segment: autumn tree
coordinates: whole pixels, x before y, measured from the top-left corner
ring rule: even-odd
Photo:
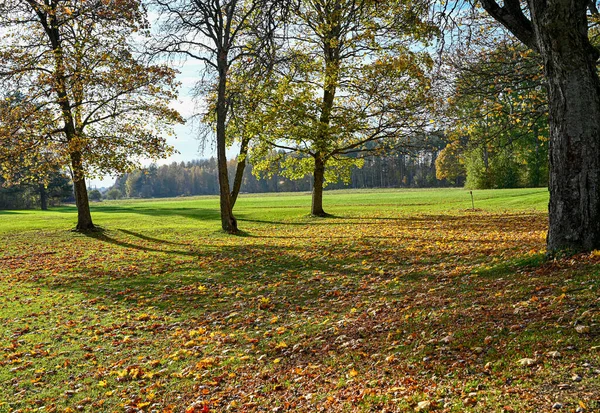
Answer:
[[[263,121],[258,114],[265,104],[275,86],[272,71],[277,51],[273,50],[273,55],[261,63],[257,64],[252,60],[237,60],[230,66],[226,92],[227,112],[225,129],[226,143],[227,148],[238,144],[239,149],[235,164],[231,168],[234,172],[232,176],[230,173],[231,190],[230,195],[232,208],[234,207],[241,189],[246,169],[248,165],[250,147],[261,134],[264,129]],[[207,100],[209,109],[202,118],[203,127],[201,139],[204,144],[216,130],[217,122],[217,93],[208,93]]]
[[[436,178],[443,181],[444,179],[453,184],[466,177],[466,171],[462,155],[462,151],[458,143],[459,142],[452,142],[442,149],[435,162],[436,170]]]
[[[246,113],[259,127],[254,129],[261,138],[250,148],[255,170],[267,171],[275,165],[281,165],[285,177],[301,178],[308,174],[313,176],[312,216],[326,216],[323,206],[323,188],[327,183],[349,178],[350,169],[363,163],[360,153],[407,145],[416,132],[424,130],[428,120],[427,112],[429,80],[426,75],[432,63],[427,53],[417,51],[431,36],[433,28],[427,21],[427,6],[417,1],[408,2],[357,0],[312,0],[301,2],[293,9],[289,37],[282,52],[285,57],[275,71],[276,75],[268,80],[272,85],[263,89],[268,95],[255,111]]]
[[[14,167],[25,165],[34,173],[57,164],[70,167],[78,213],[77,230],[89,230],[94,228],[90,212],[85,177],[129,170],[138,164],[139,158],[157,158],[170,153],[172,148],[166,144],[165,136],[173,123],[181,121],[179,114],[167,106],[175,96],[174,71],[163,65],[151,65],[144,61],[131,42],[134,35],[141,39],[148,34],[144,10],[138,0],[108,1],[43,0],[7,0],[0,3],[0,81],[8,97],[0,107],[0,168],[7,180],[14,179]],[[39,163],[35,161],[41,156],[54,162]]]
[[[543,67],[548,92],[550,143],[550,177],[549,228],[547,240],[547,250],[551,253],[563,250],[586,251],[600,248],[600,81],[597,64],[600,53],[590,40],[590,22],[598,16],[597,4],[588,0],[529,0],[525,2],[517,0],[504,0],[501,4],[494,0],[479,0],[482,7],[526,46],[539,54]]]
[[[547,164],[547,99],[538,55],[518,43],[515,39],[505,36],[492,42],[480,37],[471,41],[468,47],[455,48],[446,55],[445,63],[449,68],[451,88],[441,117],[447,120],[446,129],[451,142],[443,153],[442,160],[447,161],[457,156],[466,168],[468,186],[474,188],[501,188],[521,186],[540,186],[546,184]],[[442,175],[452,163],[445,163],[439,171]]]
[[[278,19],[279,11],[286,8],[287,0],[180,0],[172,1],[154,0],[161,14],[162,24],[162,32],[156,49],[164,54],[184,56],[204,63],[206,70],[202,73],[209,78],[198,82],[198,89],[206,96],[214,95],[214,124],[216,139],[220,201],[221,222],[223,230],[233,234],[238,232],[237,222],[233,214],[233,203],[228,173],[226,153],[227,144],[226,127],[230,111],[230,96],[228,92],[230,69],[234,64],[243,61],[259,61],[272,50],[273,35]]]

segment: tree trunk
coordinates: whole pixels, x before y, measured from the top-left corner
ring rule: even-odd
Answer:
[[[551,2],[532,0],[532,16],[539,50],[543,60],[548,85],[550,140],[550,178],[549,229],[547,243],[549,253],[565,250],[570,251],[589,251],[600,248],[600,85],[596,65],[598,51],[590,44],[587,31],[586,1],[556,0]]]
[[[233,210],[242,185],[244,172],[247,162],[248,147],[249,143],[247,139],[243,139],[241,143],[240,151],[236,168],[236,172],[234,180],[233,187],[231,193],[231,204]]]
[[[88,197],[87,189],[82,162],[81,153],[75,152],[71,154],[71,163],[73,175],[74,192],[78,215],[78,221],[75,229],[78,231],[89,231],[95,229],[95,227],[92,221]]]
[[[336,11],[330,16],[332,19],[327,32],[322,40],[325,64],[325,68],[323,86],[323,97],[321,102],[319,124],[314,143],[315,151],[314,155],[315,162],[312,197],[311,215],[321,217],[328,216],[323,209],[323,195],[324,175],[327,156],[330,137],[330,129],[331,117],[338,85],[341,61],[340,52],[341,47],[339,14],[341,5],[336,3],[334,5]]]
[[[596,63],[599,56],[598,50],[590,44],[588,33],[587,7],[595,8],[595,4],[585,0],[529,0],[525,3],[514,0],[504,0],[501,7],[495,0],[481,0],[482,6],[526,45],[538,51],[543,61],[549,99],[550,161],[550,177],[549,228],[547,240],[547,248],[550,255],[560,251],[589,251],[600,248],[600,80],[597,73]],[[526,4],[530,9],[524,13],[521,7]]]
[[[40,183],[39,185],[40,201],[41,210],[45,211],[48,210],[48,203],[47,192],[44,184]]]
[[[220,209],[222,229],[231,234],[236,234],[238,231],[237,222],[232,211],[233,206],[231,197],[228,173],[226,153],[226,138],[225,134],[227,110],[226,93],[227,67],[227,53],[221,52],[219,58],[219,78],[217,102],[217,124],[216,128],[217,148],[217,159],[220,199]]]
[[[60,33],[56,19],[58,17],[53,13],[49,13],[50,24],[45,27],[46,33],[50,41],[54,55],[54,86],[62,113],[62,117],[66,139],[69,145],[75,144],[71,149],[70,157],[73,176],[74,192],[78,214],[78,221],[76,226],[76,230],[81,231],[86,231],[93,230],[95,227],[92,222],[83,166],[80,142],[77,141],[77,133],[74,121],[72,108],[67,91],[67,79],[61,42]]]
[[[323,188],[324,180],[325,164],[321,157],[317,154],[315,158],[314,178],[312,196],[311,215],[321,217],[327,216],[323,208]]]

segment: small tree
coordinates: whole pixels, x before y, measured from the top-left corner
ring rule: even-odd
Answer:
[[[118,188],[111,188],[106,194],[106,198],[110,200],[117,200],[122,198],[124,196]]]
[[[89,191],[89,197],[88,195],[89,200],[93,201],[98,202],[102,200],[102,195],[100,191],[96,189]]]
[[[205,74],[216,78],[208,82],[208,91],[202,81],[198,89],[206,95],[214,94],[214,112],[220,199],[221,222],[223,230],[233,234],[238,232],[237,222],[233,214],[233,205],[228,174],[226,153],[227,143],[226,128],[229,111],[228,88],[230,68],[235,63],[242,60],[252,61],[259,59],[272,49],[272,42],[279,9],[285,8],[287,0],[153,0],[161,11],[164,23],[159,48],[161,52],[189,57],[205,63]]]
[[[417,51],[419,46],[427,42],[435,29],[426,22],[427,8],[417,1],[400,4],[393,1],[313,0],[299,3],[293,10],[290,27],[291,36],[283,51],[285,58],[275,69],[276,74],[263,89],[265,102],[245,115],[257,126],[253,132],[261,136],[250,150],[256,172],[271,172],[274,166],[280,166],[284,176],[297,180],[311,173],[313,177],[312,216],[326,216],[323,206],[323,188],[329,182],[349,179],[352,166],[362,166],[361,153],[383,151],[395,147],[407,147],[417,143],[411,141],[417,132],[424,131],[428,123],[429,81],[426,75],[432,63],[427,53]]]
[[[435,161],[436,173],[436,178],[440,180],[445,179],[452,184],[456,184],[464,179],[466,175],[466,171],[463,157],[460,149],[456,143],[450,143],[443,149],[441,151]]]

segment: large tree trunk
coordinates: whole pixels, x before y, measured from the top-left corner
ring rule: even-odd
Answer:
[[[504,0],[501,7],[495,0],[479,0],[487,12],[511,31],[523,43],[539,52],[543,61],[549,96],[550,156],[550,179],[549,228],[547,240],[547,248],[550,255],[560,251],[589,251],[600,247],[600,81],[598,77],[596,63],[599,56],[598,50],[589,42],[587,11],[588,6],[597,14],[595,3],[584,0],[529,0],[525,3],[515,0]],[[530,9],[523,12],[523,5]]]
[[[40,182],[39,186],[40,200],[40,204],[41,210],[45,211],[48,210],[48,201],[47,192],[44,184]]]
[[[323,192],[324,180],[325,164],[321,157],[317,154],[315,158],[314,178],[312,196],[311,215],[320,217],[324,217],[327,215],[323,208]]]
[[[587,3],[583,1],[557,0],[549,2],[545,0],[532,0],[531,4],[533,21],[539,50],[543,60],[548,87],[549,100],[550,152],[550,179],[549,228],[547,246],[550,253],[563,250],[578,251],[589,251],[600,247],[600,81],[598,77],[596,63],[599,52],[589,43],[586,12]]]
[[[71,163],[73,175],[74,192],[78,215],[78,219],[76,227],[76,231],[89,231],[95,229],[95,227],[92,221],[88,197],[87,189],[82,162],[81,153],[77,152],[71,153]]]
[[[238,231],[237,222],[232,212],[233,206],[231,197],[228,173],[226,153],[226,142],[225,129],[227,112],[226,93],[227,65],[227,56],[223,51],[219,57],[219,78],[217,102],[217,124],[216,128],[217,146],[217,160],[220,196],[220,209],[222,229],[231,234],[236,234]]]

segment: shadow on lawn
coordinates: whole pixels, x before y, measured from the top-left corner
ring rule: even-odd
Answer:
[[[361,339],[359,350],[369,354],[379,352],[393,340],[403,340],[412,335],[419,336],[423,331],[436,332],[452,331],[467,348],[480,345],[486,336],[494,334],[508,340],[510,326],[518,326],[519,332],[528,325],[538,327],[542,316],[555,320],[556,314],[514,312],[513,304],[529,299],[541,280],[523,275],[520,270],[532,271],[541,263],[518,256],[475,277],[447,277],[442,274],[430,274],[422,264],[411,264],[413,273],[401,277],[401,282],[389,286],[390,276],[359,265],[361,257],[346,258],[321,255],[307,255],[306,245],[268,245],[260,244],[219,245],[214,248],[183,252],[179,249],[161,250],[157,247],[137,247],[140,251],[180,255],[189,258],[170,261],[164,258],[144,263],[134,256],[122,263],[125,268],[130,262],[141,267],[122,273],[91,266],[77,268],[77,275],[49,285],[54,289],[80,292],[118,310],[124,307],[132,310],[155,313],[186,323],[208,322],[217,328],[256,330],[263,333],[274,328],[266,321],[276,316],[285,319],[291,314],[308,320],[343,319],[359,309],[351,322],[338,324],[335,329],[313,324],[320,339],[307,342],[319,349],[327,344],[327,352],[308,353],[298,356],[307,363],[326,357],[331,350],[345,355],[349,350],[341,345]],[[465,356],[457,351],[438,352],[435,344],[428,344],[428,337],[419,353],[406,355],[418,361],[425,357],[440,361],[444,370]],[[101,241],[127,249],[136,248],[135,244],[110,237],[97,237]],[[161,240],[128,231],[122,233],[146,242],[160,244]],[[349,257],[360,252],[360,247],[346,247]],[[510,295],[497,295],[496,291],[510,291]],[[495,353],[490,353],[491,360],[501,357]],[[373,305],[376,312],[364,311]],[[448,311],[451,303],[457,303]]]
[[[174,242],[166,240],[155,238],[131,231],[123,229],[119,229],[121,232],[132,236],[146,241],[158,243],[162,244],[175,245],[187,245],[186,243],[178,242]]]
[[[162,208],[146,207],[138,205],[129,207],[125,205],[121,206],[114,206],[92,205],[92,214],[97,213],[135,214],[158,217],[173,216],[179,216],[202,220],[220,220],[220,213],[218,208],[179,207],[175,208]],[[54,212],[73,213],[77,211],[72,207],[62,207],[51,210]]]
[[[286,311],[292,306],[306,306],[317,311],[340,297],[347,297],[348,302],[353,301],[349,295],[360,293],[362,283],[373,275],[382,282],[391,277],[401,276],[403,283],[419,288],[417,284],[445,275],[433,266],[443,262],[454,262],[458,265],[474,265],[489,254],[491,244],[500,243],[496,240],[476,237],[471,240],[459,239],[471,256],[458,261],[454,251],[447,251],[442,248],[430,250],[418,260],[414,259],[418,251],[405,249],[405,245],[419,247],[424,242],[433,245],[453,241],[444,233],[448,228],[466,231],[507,230],[528,231],[526,223],[543,218],[542,214],[512,214],[508,215],[486,215],[465,217],[462,221],[453,216],[437,215],[413,219],[401,218],[395,219],[405,234],[394,242],[373,227],[354,239],[364,241],[358,243],[343,241],[352,234],[328,235],[320,241],[318,234],[285,233],[259,234],[240,239],[218,238],[199,243],[191,238],[187,243],[168,239],[174,234],[164,234],[164,239],[153,236],[156,232],[142,233],[123,229],[85,234],[91,238],[113,246],[116,259],[106,263],[85,262],[53,284],[55,288],[72,289],[111,300],[122,300],[124,290],[130,290],[141,296],[152,296],[161,298],[147,305],[166,309],[186,309],[203,307],[205,311],[223,311],[240,301],[225,291],[242,288],[249,290],[246,297],[249,301],[268,296],[278,297],[277,308]],[[300,224],[304,226],[365,223],[376,224],[379,218],[357,217],[338,217],[331,219],[310,221]],[[515,267],[537,264],[515,262],[515,266],[505,264],[480,275],[490,279],[512,273]],[[216,296],[199,295],[196,287],[203,284]],[[425,241],[409,231],[418,228],[429,235]],[[514,249],[517,245],[512,243],[500,247],[497,254]],[[388,269],[380,274],[374,268],[382,264]],[[299,241],[282,243],[268,239],[290,239]],[[152,210],[168,215],[178,210]],[[278,222],[277,225],[296,225],[297,223]],[[258,221],[264,224],[275,224],[271,221]],[[394,227],[394,223],[388,220],[386,225]],[[218,215],[217,211],[205,210]]]
[[[23,212],[11,210],[0,210],[0,215],[13,215],[22,214]]]
[[[179,249],[162,250],[157,247],[142,246],[119,240],[101,233],[92,237],[125,249],[134,249],[145,252],[157,252],[192,258],[187,260],[158,259],[144,264],[134,259],[130,262],[138,267],[129,271],[115,271],[111,269],[100,269],[96,266],[78,267],[77,274],[65,277],[51,286],[59,290],[73,290],[111,301],[124,301],[124,297],[133,293],[142,297],[156,297],[157,299],[144,305],[170,311],[194,312],[200,309],[205,312],[230,311],[240,305],[259,306],[258,298],[271,297],[273,302],[268,307],[269,312],[285,312],[292,308],[301,307],[316,311],[328,307],[328,301],[339,302],[339,297],[348,297],[351,291],[359,290],[359,284],[373,272],[364,268],[355,268],[351,272],[343,269],[349,261],[318,256],[307,257],[303,246],[249,245],[219,246],[213,249],[203,249],[199,251],[183,251]],[[205,286],[209,293],[199,293],[198,285]],[[129,262],[123,262],[122,266],[127,269]],[[244,292],[240,298],[241,288]]]
[[[396,217],[392,216],[378,217],[343,215],[330,215],[324,218],[311,217],[307,215],[302,220],[270,220],[253,218],[251,213],[236,211],[235,215],[239,222],[263,225],[282,225],[291,227],[360,225],[377,226],[412,223],[419,224],[421,229],[426,229],[441,224],[448,230],[456,230],[466,232],[481,232],[493,226],[500,231],[508,231],[519,230],[519,226],[525,222],[546,225],[547,214],[542,212],[505,213],[499,212],[488,212],[478,213],[454,211],[438,214],[417,214],[409,216],[400,215]],[[119,206],[97,206],[93,212],[124,214],[136,214],[159,218],[176,216],[203,221],[220,221],[220,213],[217,209],[189,207],[167,208],[155,208],[136,205],[135,207]],[[54,212],[74,212],[70,208],[53,209]],[[244,230],[242,224],[240,229]]]
[[[89,232],[83,232],[82,234],[88,237],[120,247],[128,249],[132,249],[140,251],[164,253],[171,254],[188,256],[192,256],[196,255],[191,251],[187,250],[175,250],[159,248],[158,246],[154,247],[146,245],[141,245],[126,241],[120,240],[114,237],[109,236],[107,231],[103,229],[98,229],[100,230]],[[150,237],[130,231],[120,229],[119,231],[125,234],[159,245],[184,245],[186,244],[168,241]]]

